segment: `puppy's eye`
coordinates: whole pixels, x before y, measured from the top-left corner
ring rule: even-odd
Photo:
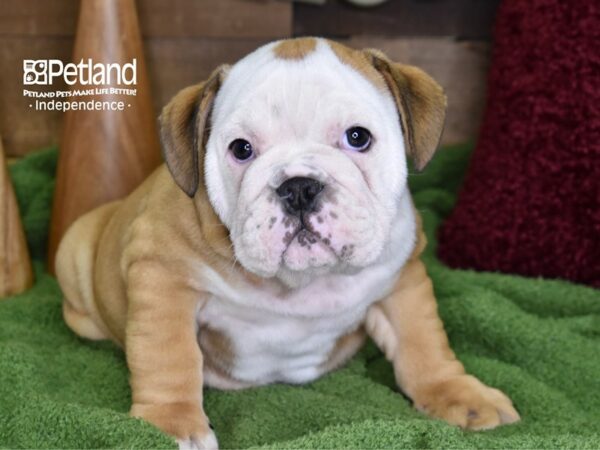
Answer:
[[[254,154],[252,146],[249,142],[243,139],[236,139],[230,143],[229,148],[233,155],[236,160],[243,162],[249,160]]]
[[[342,138],[341,144],[344,149],[349,150],[363,152],[369,149],[372,141],[371,133],[366,128],[360,127],[353,127],[346,130]]]

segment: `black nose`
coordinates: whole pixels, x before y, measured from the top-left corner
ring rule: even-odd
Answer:
[[[287,212],[293,215],[300,215],[306,212],[310,212],[314,210],[317,196],[323,189],[323,184],[311,178],[303,177],[295,177],[287,180],[276,189],[277,193],[282,200]]]

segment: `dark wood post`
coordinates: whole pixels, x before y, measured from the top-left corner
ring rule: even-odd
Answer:
[[[136,96],[128,96],[115,94],[90,96],[82,98],[74,97],[72,101],[124,101],[124,111],[90,110],[67,111],[64,115],[49,241],[48,264],[50,272],[54,272],[54,258],[60,240],[71,223],[81,215],[102,204],[126,196],[146,178],[161,161],[155,114],[150,93],[150,87],[145,67],[143,49],[134,0],[81,0],[73,60],[76,64],[91,58],[94,63],[129,63],[136,59],[137,84],[129,86],[112,84],[112,88],[136,88]],[[87,89],[106,86],[83,85],[79,83],[74,85],[72,89]]]

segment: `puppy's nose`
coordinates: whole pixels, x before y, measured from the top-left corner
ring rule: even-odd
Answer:
[[[316,202],[316,198],[323,189],[324,185],[318,181],[314,179],[306,177],[295,177],[287,180],[276,189],[276,192],[281,199],[288,213],[294,215],[300,215],[306,212],[310,212],[314,210]]]

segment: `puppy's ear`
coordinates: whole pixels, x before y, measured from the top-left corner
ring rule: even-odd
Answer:
[[[208,133],[208,124],[214,98],[223,80],[228,67],[220,65],[207,80],[199,84],[183,89],[163,108],[159,120],[163,156],[167,166],[176,183],[189,197],[193,197],[198,189],[200,177],[200,166],[203,162],[203,153]]]
[[[417,67],[391,62],[381,51],[369,49],[364,51],[371,57],[372,64],[382,75],[396,103],[406,144],[406,152],[413,159],[416,170],[422,170],[430,160],[438,147],[443,129],[447,100],[442,88],[436,81]]]

